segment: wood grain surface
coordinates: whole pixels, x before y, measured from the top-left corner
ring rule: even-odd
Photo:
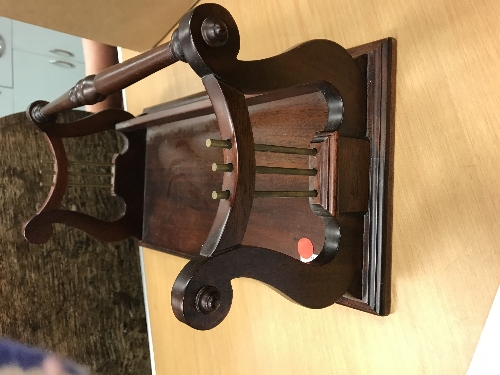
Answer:
[[[120,46],[140,50],[146,50],[151,48],[168,33],[180,17],[194,4],[197,0],[183,0],[169,1],[153,0],[131,1],[125,7],[120,0],[97,0],[87,1],[79,0],[64,4],[56,0],[44,0],[38,3],[29,2],[22,4],[13,0],[1,0],[0,5],[0,12],[1,16],[104,43],[114,46]]]
[[[211,163],[223,163],[222,149],[205,147],[206,138],[220,139],[215,114],[193,119],[170,123],[149,130],[147,154],[147,159],[145,215],[143,243],[156,247],[161,247],[190,256],[197,256],[206,239],[216,215],[219,202],[212,199],[211,193],[223,186],[223,174],[211,171]],[[310,210],[308,198],[272,199],[254,199],[248,226],[243,243],[273,249],[298,258],[296,242],[303,237],[308,237],[313,243],[317,254],[323,247],[325,231],[322,220]],[[319,92],[290,99],[255,105],[249,108],[255,142],[308,148],[314,134],[324,129],[327,116],[326,105]],[[310,179],[306,176],[295,176],[256,174],[256,189],[260,191],[293,190],[308,191]],[[255,152],[256,165],[293,168],[308,168],[309,156]]]
[[[151,250],[144,252],[153,345],[158,374],[465,374],[500,281],[500,253],[497,248],[500,238],[498,214],[500,208],[499,129],[500,44],[497,37],[500,3],[494,0],[426,1],[391,0],[384,2],[305,0],[247,1],[219,0],[232,14],[239,27],[242,43],[240,59],[268,58],[310,38],[329,38],[348,48],[392,35],[398,42],[396,109],[392,311],[388,317],[378,317],[336,305],[323,310],[307,310],[286,300],[264,285],[252,280],[238,279],[233,282],[234,296],[232,311],[220,326],[210,332],[197,332],[178,322],[171,311],[169,294],[172,284],[186,260]],[[127,89],[128,109],[137,115],[146,107],[201,91],[202,81],[184,65],[178,64]],[[135,52],[125,51],[124,57],[133,57]]]

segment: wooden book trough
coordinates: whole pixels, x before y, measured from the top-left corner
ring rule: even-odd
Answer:
[[[347,50],[329,40],[314,40],[295,47],[280,55],[257,61],[241,61],[237,59],[240,43],[237,25],[227,10],[217,4],[202,4],[183,16],[170,42],[83,80],[54,102],[34,102],[27,111],[29,118],[46,136],[54,157],[55,179],[47,201],[24,228],[25,237],[31,242],[42,243],[50,238],[53,223],[63,223],[80,229],[103,241],[116,241],[135,236],[144,246],[190,258],[172,287],[172,305],[176,318],[194,328],[204,330],[214,328],[228,315],[232,299],[231,279],[248,276],[266,283],[307,308],[322,308],[338,303],[375,314],[388,315],[390,307],[390,275],[393,103],[395,76],[395,40],[386,39]],[[80,136],[111,129],[121,132],[127,141],[126,150],[114,159],[112,193],[123,198],[127,207],[122,217],[112,222],[105,222],[77,212],[60,210],[59,206],[68,183],[68,165],[61,138]],[[55,123],[57,113],[86,104],[91,104],[177,61],[187,62],[203,81],[206,93],[149,108],[138,118],[119,110],[106,110],[74,123]]]

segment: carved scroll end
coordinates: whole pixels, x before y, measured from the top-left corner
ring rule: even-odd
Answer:
[[[31,243],[38,244],[42,244],[47,242],[51,237],[53,233],[53,227],[52,222],[45,217],[44,212],[39,213],[32,218],[23,226],[22,231],[23,235],[27,241]]]

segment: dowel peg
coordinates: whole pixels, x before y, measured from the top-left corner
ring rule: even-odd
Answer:
[[[228,199],[230,195],[230,193],[227,189],[226,191],[213,191],[212,194],[212,199]]]

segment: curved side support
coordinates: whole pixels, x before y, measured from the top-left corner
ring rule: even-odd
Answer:
[[[329,83],[325,81],[317,81],[310,84],[320,91],[325,99],[326,103],[328,107],[328,118],[323,132],[334,132],[339,130],[344,118],[344,104],[342,98],[340,94],[334,86]]]
[[[199,256],[188,263],[178,276],[174,284],[171,295],[174,314],[181,321],[196,329],[207,330],[215,327],[225,318],[231,308],[232,294],[231,279],[245,277],[259,280],[278,290],[287,297],[303,306],[316,309],[330,306],[341,298],[352,282],[356,273],[354,265],[353,255],[363,244],[362,217],[352,216],[342,216],[332,230],[333,238],[342,243],[332,262],[325,259],[322,265],[303,263],[286,255],[267,249],[248,246],[241,246],[216,254],[212,257]],[[342,238],[339,237],[342,229]]]
[[[66,153],[61,138],[57,137],[51,137],[44,133],[44,137],[49,146],[54,162],[55,181],[51,187],[46,200],[38,211],[39,213],[46,210],[51,210],[59,208],[66,190],[68,179],[68,163]]]
[[[255,185],[255,156],[253,136],[248,110],[243,93],[218,80],[212,74],[202,79],[214,108],[218,123],[221,139],[230,140],[232,145],[231,149],[224,149],[224,163],[233,165],[233,171],[224,173],[222,189],[230,192],[229,199],[221,199],[213,224],[200,252],[204,256],[210,256],[216,251],[232,247],[241,244],[246,230],[252,205]]]
[[[79,212],[75,212],[67,210],[57,210],[43,211],[35,216],[24,226],[23,231],[24,236],[30,243],[42,244],[48,241],[53,233],[53,224],[57,223],[61,223],[81,230],[101,241],[108,242],[114,242],[123,240],[131,236],[131,230],[128,218],[124,216],[118,220],[113,222],[107,222]]]
[[[313,40],[297,46],[279,55],[265,59],[253,61],[241,61],[236,58],[240,45],[240,37],[235,21],[226,9],[216,4],[202,4],[185,15],[181,20],[179,26],[179,40],[186,60],[197,74],[203,77],[212,73],[223,81],[246,94],[267,92],[301,85],[312,84],[322,92],[329,106],[329,118],[328,131],[339,130],[341,135],[355,137],[366,137],[366,79],[350,54],[340,45],[328,40]],[[227,30],[227,41],[221,46],[210,46],[205,40],[203,34],[203,21],[209,17],[218,18]],[[329,84],[339,95],[330,95],[332,90],[324,90]],[[326,82],[318,87],[317,82]]]
[[[32,116],[33,108],[46,102],[40,101],[36,101],[29,106],[26,113],[31,122],[41,131],[52,137],[68,138],[84,136],[97,133],[108,130],[114,130],[117,123],[135,118],[133,115],[125,111],[117,109],[111,109],[105,110],[76,121],[68,123],[56,123],[55,121],[39,122]]]
[[[59,209],[62,200],[68,183],[68,161],[61,137],[77,137],[114,129],[116,123],[130,119],[134,116],[125,111],[112,109],[100,112],[77,121],[69,123],[57,123],[53,122],[39,123],[32,119],[32,121],[43,133],[54,159],[55,179],[46,200],[35,216],[30,219],[23,227],[23,234],[29,242],[40,244],[49,240],[53,233],[53,223],[62,223],[84,231],[101,241],[110,242],[120,241],[129,237],[141,238],[142,232],[142,223],[145,155],[145,130],[124,133],[126,146],[122,153],[115,157],[114,163],[115,173],[113,188],[116,195],[122,198],[126,205],[126,209],[120,218],[110,223],[82,213]]]

